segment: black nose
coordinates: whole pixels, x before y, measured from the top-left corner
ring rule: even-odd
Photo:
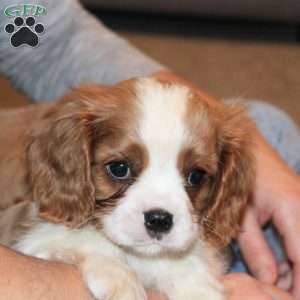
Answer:
[[[144,218],[145,222],[144,223],[146,228],[148,232],[151,236],[159,234],[167,233],[172,228],[173,222],[173,215],[166,211],[159,209],[154,209],[156,210],[151,210],[144,213]]]

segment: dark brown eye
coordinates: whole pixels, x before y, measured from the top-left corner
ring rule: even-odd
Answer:
[[[187,177],[187,182],[188,186],[195,187],[201,185],[205,179],[207,174],[204,170],[198,169],[194,169],[192,170],[191,170]]]
[[[130,178],[131,176],[131,169],[129,163],[126,161],[115,161],[108,163],[106,166],[106,168],[108,175],[114,179],[119,180],[125,180]]]

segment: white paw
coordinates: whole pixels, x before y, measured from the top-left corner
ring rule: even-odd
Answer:
[[[118,262],[109,260],[106,258],[92,257],[84,260],[81,266],[81,270],[87,285],[94,297],[98,300],[145,300],[147,299],[145,291],[135,274],[124,265]]]

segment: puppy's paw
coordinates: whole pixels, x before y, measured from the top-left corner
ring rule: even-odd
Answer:
[[[98,300],[145,300],[147,299],[145,291],[134,272],[128,269],[128,267],[118,262],[102,257],[93,257],[89,258],[86,258],[82,263],[80,267],[84,278],[89,289],[94,297]]]

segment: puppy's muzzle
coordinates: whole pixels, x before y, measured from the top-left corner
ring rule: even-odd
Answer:
[[[144,224],[148,233],[150,237],[155,238],[159,240],[162,239],[162,236],[170,231],[173,225],[173,215],[166,211],[161,209],[153,209],[155,210],[151,210],[144,213]]]

